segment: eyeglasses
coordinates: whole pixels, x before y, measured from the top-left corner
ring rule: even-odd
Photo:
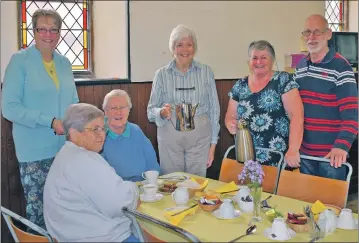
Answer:
[[[49,29],[43,28],[36,28],[36,31],[41,34],[46,34],[48,32],[51,34],[58,34],[60,30],[56,28]]]
[[[318,29],[314,30],[313,32],[309,30],[306,30],[302,32],[302,34],[304,37],[308,37],[312,34],[315,36],[320,36],[328,30],[329,29],[325,29],[322,31]]]
[[[96,134],[106,133],[108,129],[104,127],[96,127],[94,128],[85,128],[83,129],[89,130],[95,133]]]
[[[113,112],[118,111],[122,111],[130,107],[128,106],[120,106],[118,107],[110,107],[109,109]]]

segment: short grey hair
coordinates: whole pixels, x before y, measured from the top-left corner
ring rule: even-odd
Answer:
[[[103,110],[105,110],[107,106],[107,104],[110,98],[115,97],[122,97],[122,96],[126,97],[127,102],[130,109],[132,108],[132,104],[131,99],[127,92],[121,89],[115,89],[111,91],[104,97],[103,105],[102,106]]]
[[[174,53],[176,43],[180,41],[182,39],[187,37],[191,37],[194,44],[194,50],[196,54],[198,48],[197,43],[197,39],[194,31],[191,30],[191,29],[184,25],[177,25],[172,31],[169,41],[169,48],[172,54]]]
[[[264,40],[260,40],[258,41],[254,41],[250,43],[248,50],[248,56],[250,57],[252,53],[253,50],[267,50],[269,53],[273,61],[275,60],[275,52],[274,48],[268,41]]]
[[[61,30],[62,23],[62,19],[59,13],[56,11],[52,9],[38,9],[33,13],[32,18],[32,25],[34,33],[37,26],[38,18],[42,16],[47,17],[51,17],[54,19],[56,27],[60,30]]]
[[[99,117],[104,117],[104,112],[100,110],[100,109],[93,105],[85,103],[80,103],[76,104],[73,104],[68,107],[65,113],[65,115],[63,121],[63,126],[66,134],[68,135],[69,133],[70,128],[72,128],[80,132],[82,132],[83,131],[85,126],[90,122]]]

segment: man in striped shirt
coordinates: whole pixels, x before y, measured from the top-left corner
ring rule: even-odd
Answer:
[[[305,23],[305,28],[302,34],[306,43],[309,53],[308,58],[303,58],[297,66],[295,75],[295,79],[299,86],[300,93],[304,106],[304,135],[302,144],[300,150],[302,154],[317,157],[324,157],[330,159],[330,163],[302,159],[300,165],[300,170],[302,173],[331,178],[345,180],[346,174],[346,168],[341,166],[346,160],[347,156],[352,144],[356,137],[358,129],[358,94],[356,82],[352,68],[346,59],[339,54],[332,48],[328,46],[328,41],[331,37],[332,33],[328,26],[327,20],[322,15],[313,15],[308,17]]]

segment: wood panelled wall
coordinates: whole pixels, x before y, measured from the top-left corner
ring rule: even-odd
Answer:
[[[95,85],[78,85],[77,88],[80,102],[90,103],[102,109],[102,104],[104,96],[113,89],[122,89],[127,91],[131,97],[133,106],[128,120],[139,125],[143,131],[151,141],[158,155],[157,144],[156,125],[148,121],[147,114],[147,106],[151,92],[152,82],[146,83],[111,84]],[[1,205],[25,217],[25,203],[22,186],[20,180],[18,162],[15,154],[15,150],[12,135],[12,124],[2,117],[1,122]],[[221,122],[220,138],[216,149],[215,160],[212,167],[208,171],[208,177],[217,179],[222,159],[227,148],[233,144],[233,139],[223,125],[224,117],[229,98],[228,93],[236,80],[218,80],[216,83],[221,110],[220,124]],[[10,242],[12,239],[5,223],[2,218],[1,242]]]
[[[154,123],[149,123],[146,112],[152,85],[152,82],[146,83],[111,84],[95,85],[78,85],[77,88],[80,100],[82,102],[93,104],[102,109],[102,104],[104,96],[113,89],[122,89],[128,92],[132,100],[133,107],[129,117],[129,121],[138,124],[151,141],[158,155],[157,148],[156,127]],[[19,175],[18,162],[16,158],[13,140],[11,132],[13,125],[2,117],[1,126],[1,205],[8,208],[18,214],[25,216],[25,203],[23,193],[23,189],[21,184]],[[208,169],[207,173],[208,177],[217,179],[218,177],[222,159],[226,149],[234,143],[233,137],[229,134],[224,125],[224,116],[229,99],[228,94],[236,80],[217,80],[216,83],[221,110],[220,121],[221,128],[219,136],[220,138],[216,148],[215,159],[212,167]],[[351,155],[354,172],[351,185],[352,191],[357,191],[357,168],[358,160],[357,143],[354,143]],[[5,223],[2,218],[2,242],[8,242],[12,239]]]

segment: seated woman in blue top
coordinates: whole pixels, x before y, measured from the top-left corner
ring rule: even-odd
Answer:
[[[149,139],[145,135],[138,125],[128,122],[129,113],[132,106],[131,99],[125,90],[117,89],[108,93],[104,98],[103,107],[106,117],[106,125],[108,130],[102,153],[103,156],[110,165],[115,169],[117,174],[125,180],[132,181],[141,181],[143,179],[141,174],[146,171],[153,170],[161,171],[157,160],[155,151]]]

